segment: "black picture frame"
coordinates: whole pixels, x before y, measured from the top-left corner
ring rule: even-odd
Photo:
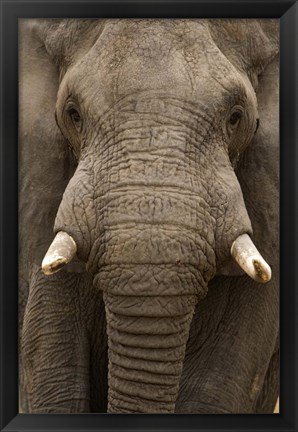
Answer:
[[[298,347],[297,334],[297,215],[297,86],[297,32],[298,10],[297,2],[286,0],[166,0],[139,0],[47,1],[34,0],[28,1],[1,0],[1,145],[0,149],[1,179],[0,225],[1,231],[0,269],[1,281],[1,360],[0,427],[1,431],[160,431],[290,431],[297,431],[298,418],[295,403],[298,399],[297,384]],[[281,194],[280,206],[281,224],[281,292],[280,296],[281,322],[281,377],[280,414],[220,415],[165,415],[77,414],[73,415],[37,414],[18,414],[18,180],[18,18],[42,18],[44,17],[92,17],[211,18],[279,18],[281,31],[280,78],[280,146]]]

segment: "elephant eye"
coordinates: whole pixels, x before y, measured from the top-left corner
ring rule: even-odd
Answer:
[[[72,108],[72,109],[68,111],[68,113],[72,121],[72,122],[76,128],[80,133],[81,130],[81,123],[82,125],[81,117],[79,113],[76,109]]]
[[[78,132],[81,132],[82,128],[82,119],[80,114],[77,108],[71,103],[67,106],[66,110],[68,115],[71,120],[72,123]]]
[[[81,121],[81,118],[79,113],[75,109],[71,109],[69,112],[69,114],[71,117],[74,123],[77,123]]]
[[[230,125],[234,126],[239,122],[243,115],[243,113],[239,110],[235,111],[234,111],[230,117],[229,121]]]

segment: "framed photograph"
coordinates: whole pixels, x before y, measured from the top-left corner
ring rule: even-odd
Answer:
[[[170,1],[10,2],[2,1],[2,42],[1,245],[1,430],[204,431],[236,430],[296,431],[297,367],[297,274],[296,201],[297,129],[297,3],[293,1]]]

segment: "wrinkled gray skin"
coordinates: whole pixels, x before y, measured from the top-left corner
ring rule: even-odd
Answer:
[[[278,116],[278,20],[23,20],[20,25],[20,321],[22,329],[21,407],[26,412],[70,412],[233,413],[272,412],[278,393]],[[242,233],[248,233],[273,270],[272,280],[266,286],[254,282],[232,263],[229,251],[233,241]],[[54,236],[54,232],[64,230],[74,238],[78,246],[77,259],[56,274],[46,277],[41,271],[41,261]]]

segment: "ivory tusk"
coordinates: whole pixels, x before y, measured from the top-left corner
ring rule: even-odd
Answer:
[[[73,259],[77,251],[76,243],[73,238],[66,233],[67,232],[59,231],[50,246],[42,262],[42,269],[45,275],[50,275],[58,271]]]
[[[271,268],[263,258],[255,246],[248,234],[243,234],[238,237],[233,243],[231,247],[231,255],[242,269],[253,279],[258,282],[264,283],[268,282],[271,278]]]

